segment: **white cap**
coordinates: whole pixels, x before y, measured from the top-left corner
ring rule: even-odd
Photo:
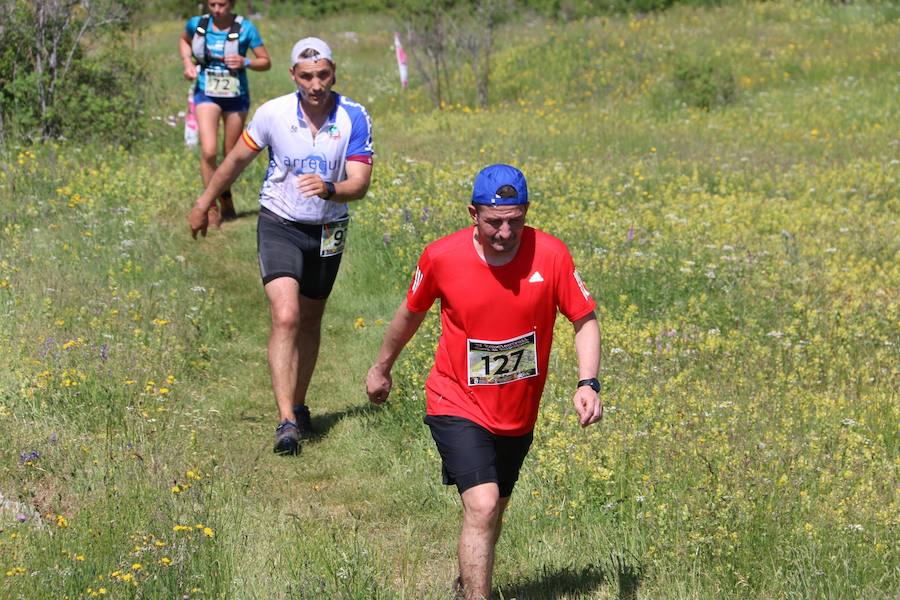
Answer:
[[[321,39],[314,37],[307,37],[297,42],[293,47],[291,54],[291,63],[292,67],[301,61],[308,61],[315,62],[322,59],[326,59],[334,65],[334,61],[330,47]],[[309,49],[315,51],[317,55],[307,58],[301,58],[300,54]]]

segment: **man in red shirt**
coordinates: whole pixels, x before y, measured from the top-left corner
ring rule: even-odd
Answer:
[[[596,304],[579,276],[566,246],[559,239],[524,225],[529,200],[524,174],[509,165],[491,165],[476,176],[469,213],[474,225],[429,244],[422,254],[408,292],[387,329],[379,355],[367,375],[367,395],[374,404],[384,403],[392,387],[391,366],[422,322],[434,300],[440,299],[442,331],[433,367],[426,382],[426,421],[441,455],[444,484],[456,484],[463,503],[463,523],[458,547],[460,576],[458,584],[466,599],[490,598],[494,548],[500,534],[502,517],[530,444],[546,377],[557,309],[574,324],[579,377],[573,400],[582,428],[602,419],[598,375],[601,335],[594,311]]]

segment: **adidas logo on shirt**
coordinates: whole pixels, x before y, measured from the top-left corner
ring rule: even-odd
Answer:
[[[535,271],[531,276],[528,281],[531,283],[537,283],[545,281],[539,271]]]

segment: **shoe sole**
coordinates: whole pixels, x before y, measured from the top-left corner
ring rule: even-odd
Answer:
[[[301,447],[299,440],[292,440],[288,439],[277,442],[273,449],[274,454],[287,455],[296,455],[300,453]]]
[[[284,447],[276,446],[273,450],[275,454],[280,455],[290,456],[299,455],[301,450],[298,443],[295,447]]]

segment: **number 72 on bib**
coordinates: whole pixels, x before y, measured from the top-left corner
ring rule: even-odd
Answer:
[[[468,369],[468,382],[470,386],[479,385],[498,385],[525,378],[533,377],[538,374],[536,347],[536,335],[533,331],[521,336],[501,341],[493,341],[473,339],[467,339]]]

